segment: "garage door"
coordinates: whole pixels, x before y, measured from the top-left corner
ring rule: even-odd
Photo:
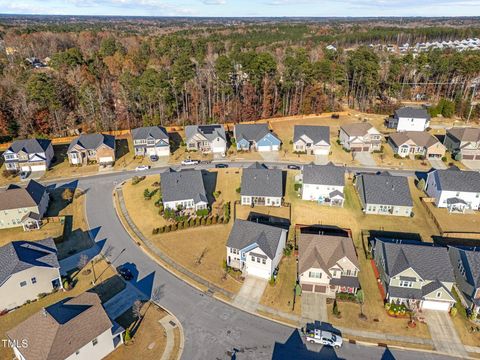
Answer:
[[[258,149],[258,151],[272,151],[272,147],[270,146],[259,146]]]
[[[326,286],[320,285],[315,285],[315,292],[320,293],[326,293]]]
[[[31,171],[44,171],[46,170],[46,166],[44,165],[35,165],[30,167]]]
[[[327,155],[329,154],[329,150],[327,149],[314,149],[314,154],[317,155]]]
[[[100,163],[108,163],[113,162],[113,158],[111,157],[100,157],[99,159]]]
[[[260,267],[249,266],[247,270],[248,274],[262,278],[269,279],[270,277],[270,273],[269,269],[260,268]]]
[[[369,151],[370,149],[370,147],[368,146],[364,147],[363,146],[363,151]]]
[[[356,151],[361,152],[362,150],[362,148],[360,147],[351,147],[351,151]]]
[[[448,311],[450,308],[450,303],[446,302],[432,301],[424,301],[422,307],[422,309],[427,310],[431,310]]]
[[[311,284],[302,284],[302,291],[308,292],[312,292],[313,290],[313,285]]]
[[[463,155],[462,158],[464,160],[472,160],[474,159],[474,155]]]

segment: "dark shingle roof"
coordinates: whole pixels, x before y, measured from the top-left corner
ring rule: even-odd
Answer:
[[[161,182],[161,188],[163,200],[165,202],[193,199],[197,203],[201,201],[208,202],[203,177],[201,170],[183,170],[178,172],[171,170],[160,174]]]
[[[29,154],[45,152],[51,143],[51,140],[43,139],[25,139],[23,140],[17,140],[13,142],[9,148],[10,151],[17,153],[22,150]]]
[[[31,207],[39,205],[42,198],[47,190],[45,187],[34,180],[30,180],[27,186],[24,188],[14,185],[9,186],[6,190],[0,190],[0,210],[5,210]]]
[[[275,257],[282,233],[284,230],[278,227],[263,224],[240,219],[236,219],[231,231],[226,246],[237,249],[242,249],[252,244],[256,243],[263,252],[271,259]]]
[[[462,171],[457,168],[453,167],[445,170],[434,170],[433,173],[437,184],[441,190],[464,192],[471,192],[480,193],[480,173],[476,171]]]
[[[462,264],[465,270],[465,274],[468,282],[470,284],[475,288],[480,287],[480,251],[475,251],[453,247],[449,247],[449,252],[456,252],[458,257],[462,262]],[[457,264],[453,262],[453,256],[452,258],[452,266],[457,266]]]
[[[315,144],[323,140],[329,144],[330,144],[330,130],[328,126],[318,126],[298,125],[294,125],[294,136],[293,141],[296,142],[304,135],[308,136],[313,142]]]
[[[420,118],[430,120],[430,116],[427,111],[427,110],[423,108],[413,107],[403,107],[401,108],[396,110],[395,113],[396,117],[411,118]]]
[[[283,175],[281,169],[269,169],[262,167],[257,167],[255,163],[253,167],[247,168],[243,170],[241,184],[241,195],[248,196],[260,196],[283,197]]]
[[[369,204],[374,204],[400,206],[413,206],[413,203],[407,178],[402,176],[393,176],[386,174],[376,175],[366,174],[358,175],[356,185],[361,199],[364,205]]]
[[[255,141],[257,142],[270,132],[267,124],[236,124],[235,127],[235,133],[237,142],[242,139],[249,141]]]
[[[15,241],[0,247],[0,285],[4,283],[11,275],[36,266],[45,267],[58,268],[59,266],[57,255],[57,249],[52,238],[48,238],[40,241]]]
[[[104,134],[100,134],[96,133],[97,134],[83,134],[73,140],[70,144],[68,150],[69,151],[77,144],[82,147],[86,149],[97,149],[100,145],[104,144],[109,147],[113,149],[115,148],[115,137],[111,135]]]
[[[137,128],[132,130],[132,136],[134,140],[145,139],[151,137],[155,139],[163,139],[167,141],[168,143],[168,134],[165,128],[160,126],[148,126],[150,127],[145,127]]]
[[[410,140],[414,142],[418,146],[428,148],[435,144],[439,143],[439,140],[434,136],[427,132],[421,131],[407,131],[403,132],[399,132],[391,134],[390,137],[391,141],[398,147]]]
[[[447,130],[447,134],[451,135],[460,141],[471,142],[475,142],[480,141],[480,128],[470,128],[458,127],[456,128],[452,128]]]
[[[356,136],[363,136],[367,135],[368,131],[373,127],[370,123],[366,122],[356,122],[358,123],[353,123],[342,125],[341,128],[347,135],[351,137]]]
[[[190,125],[185,127],[185,135],[188,142],[193,136],[194,136],[198,133],[202,134],[208,141],[213,141],[215,138],[219,137],[226,141],[226,136],[225,131],[223,125],[214,124],[216,125]]]
[[[336,166],[330,163],[326,165],[305,165],[303,168],[303,184],[309,184],[326,185],[345,186],[345,167]]]

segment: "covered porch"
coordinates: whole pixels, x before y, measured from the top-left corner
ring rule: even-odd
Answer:
[[[24,216],[21,221],[22,225],[24,231],[28,231],[37,230],[41,228],[42,224],[42,220],[39,214],[32,212],[30,212]]]

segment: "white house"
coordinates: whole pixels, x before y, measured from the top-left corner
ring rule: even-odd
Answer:
[[[285,246],[288,231],[282,228],[255,222],[244,220],[236,219],[229,236],[226,247],[227,255],[227,265],[240,270],[246,275],[251,275],[262,278],[267,279],[271,278],[276,267],[278,266],[283,255],[283,250]]]
[[[366,122],[356,123],[346,124],[340,127],[339,139],[344,149],[356,152],[373,152],[381,149],[382,136],[379,131],[370,124]]]
[[[195,211],[208,208],[208,201],[202,171],[198,170],[188,170],[176,171],[170,170],[165,172],[161,173],[160,178],[161,189],[163,204],[165,209],[176,210],[180,208],[185,209],[194,209]]]
[[[186,145],[188,151],[200,151],[203,153],[226,154],[227,140],[225,131],[223,125],[214,124],[216,125],[190,125],[185,127]]]
[[[134,146],[135,156],[145,156],[150,157],[170,156],[170,150],[169,137],[165,128],[160,126],[152,126],[148,127],[137,128],[132,130],[133,146]]]
[[[387,122],[387,127],[396,129],[398,132],[407,131],[425,131],[429,127],[430,123],[430,116],[425,108],[421,108],[411,107],[402,107],[394,112],[393,117],[389,118]]]
[[[318,202],[320,204],[324,204],[332,206],[343,206],[344,201],[345,169],[342,167],[336,166],[331,163],[324,165],[304,165],[302,173],[302,186],[301,191],[303,200],[314,201]]]
[[[26,139],[22,140],[18,140],[13,142],[8,149],[4,152],[3,156],[5,160],[5,168],[10,171],[22,171],[26,172],[41,171],[46,171],[49,167],[54,156],[53,148],[50,140],[42,139]]]
[[[279,169],[269,169],[265,166],[257,162],[249,167],[244,169],[242,175],[240,196],[241,194],[241,205],[275,206],[278,207],[282,205],[283,189],[283,172]]]
[[[330,130],[328,126],[316,126],[294,125],[293,150],[295,152],[304,152],[315,155],[328,155],[330,152]]]
[[[479,210],[480,206],[480,173],[475,171],[461,171],[457,168],[452,168],[445,170],[435,170],[429,173],[427,178],[425,190],[429,197],[434,198],[436,206],[442,208],[447,208],[449,212],[459,212],[463,213],[467,210]]]

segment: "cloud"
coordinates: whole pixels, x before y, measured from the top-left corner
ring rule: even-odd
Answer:
[[[227,1],[225,0],[201,0],[202,3],[206,5],[223,5],[227,4]]]

